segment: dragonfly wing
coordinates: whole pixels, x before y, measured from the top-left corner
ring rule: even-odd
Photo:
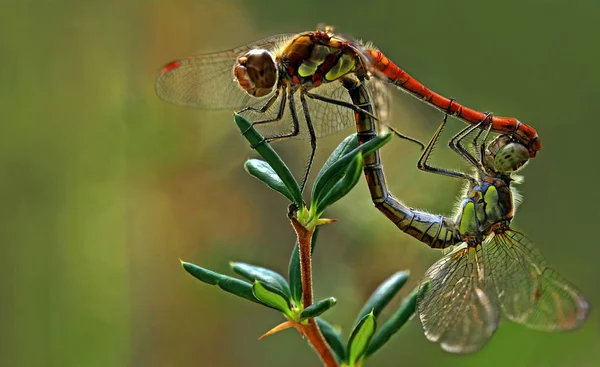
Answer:
[[[327,136],[354,125],[354,117],[353,112],[350,108],[307,97],[305,99],[308,113],[317,138]],[[265,136],[270,137],[289,133],[293,131],[293,121],[290,109],[289,101],[286,101],[285,111],[281,120],[258,125],[256,125],[257,130]],[[313,94],[317,94],[330,99],[347,103],[352,103],[348,92],[341,82],[336,81],[329,83],[325,83],[309,91]],[[294,92],[294,103],[299,125],[299,138],[307,139],[310,137],[302,104],[300,97],[300,91]],[[279,95],[278,100],[264,113],[249,111],[244,112],[244,116],[250,121],[257,121],[275,117],[279,109],[283,96]]]
[[[233,68],[239,56],[252,49],[264,49],[273,50],[283,44],[294,36],[293,34],[283,34],[270,37],[227,51],[194,56],[174,61],[168,64],[159,71],[155,81],[155,89],[157,94],[161,99],[174,104],[197,108],[214,110],[221,109],[238,109],[249,106],[257,106],[265,103],[271,95],[258,98],[251,96],[240,88],[233,74]]]
[[[484,257],[490,271],[490,276],[498,297],[503,315],[509,319],[535,329],[550,331],[570,330],[581,326],[587,316],[589,309],[589,305],[584,295],[560,275],[548,266],[544,258],[527,237],[517,232],[510,230],[500,234],[496,234],[488,246],[484,247]]]
[[[481,247],[473,248],[463,243],[452,252],[441,259],[427,270],[417,299],[419,315],[427,338],[431,341],[438,342],[444,350],[454,353],[469,353],[477,351],[486,344],[496,330],[499,320],[499,312],[490,298],[489,293],[485,288],[485,271],[480,260],[481,252]]]

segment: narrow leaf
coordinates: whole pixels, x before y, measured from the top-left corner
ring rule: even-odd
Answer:
[[[316,318],[317,324],[327,343],[333,352],[338,362],[343,362],[346,358],[346,349],[343,341],[341,336],[328,322],[321,318]]]
[[[349,193],[358,182],[362,174],[363,155],[359,152],[346,168],[344,174],[338,182],[330,188],[328,192],[325,192],[321,200],[316,203],[316,212],[318,217],[323,213],[325,209]]]
[[[252,285],[242,280],[228,276],[224,276],[219,282],[218,285],[220,288],[228,292],[258,303],[266,305],[256,298],[254,296],[252,290]]]
[[[358,316],[357,321],[361,319],[366,315],[372,311],[377,318],[381,312],[389,303],[406,282],[409,277],[409,271],[402,271],[394,274],[382,283],[372,294],[363,307]]]
[[[319,202],[324,195],[331,190],[331,186],[335,185],[339,180],[341,176],[345,174],[345,167],[353,160],[355,156],[362,152],[363,155],[367,155],[380,148],[392,139],[392,134],[385,134],[387,135],[378,136],[364,144],[356,147],[328,166],[324,166],[318,175],[313,186],[311,207],[312,206]],[[352,140],[351,140],[346,144],[352,144]],[[339,149],[346,151],[343,147]],[[341,145],[344,144],[345,140]]]
[[[266,184],[274,190],[280,193],[293,202],[294,198],[290,192],[287,187],[281,179],[273,169],[267,162],[257,159],[251,159],[245,162],[244,168],[247,172],[261,181]]]
[[[353,133],[347,137],[336,147],[322,167],[320,171],[317,175],[313,189],[313,194],[315,190],[319,186],[318,181],[320,184],[324,184],[328,180],[322,178],[323,174],[327,173],[329,168],[335,163],[347,154],[358,147],[358,143],[357,134]]]
[[[376,317],[371,313],[364,316],[355,327],[351,334],[348,344],[348,360],[350,366],[354,366],[364,354],[372,337],[375,332],[376,326]]]
[[[288,168],[275,151],[259,132],[255,129],[249,121],[239,114],[234,114],[234,119],[238,127],[244,136],[254,148],[265,160],[276,173],[287,188],[290,194],[293,198],[293,202],[298,208],[302,208],[304,204],[301,191],[299,186],[292,174]]]
[[[410,295],[403,303],[399,309],[392,315],[390,319],[386,321],[369,345],[366,353],[365,358],[369,357],[385,344],[408,320],[415,312],[418,293],[418,290],[414,290]]]
[[[287,282],[283,276],[269,269],[244,263],[240,262],[231,262],[230,265],[233,271],[238,274],[253,282],[257,280],[270,286],[276,288],[284,294],[287,298],[291,298],[291,292]]]
[[[291,316],[293,315],[289,302],[285,295],[275,288],[256,280],[252,287],[252,292],[255,297],[263,303],[267,305],[280,311],[286,315]]]
[[[290,259],[288,270],[288,275],[290,288],[293,300],[295,301],[296,305],[302,305],[302,293],[301,270],[299,256],[299,245],[297,240],[295,246],[292,252]],[[313,251],[317,241],[319,229],[319,227],[314,229],[311,246],[311,252]]]
[[[185,271],[186,271],[193,276],[203,282],[212,285],[217,285],[220,279],[222,279],[225,275],[220,274],[212,271],[184,261],[180,260],[181,264]]]
[[[317,302],[303,310],[300,315],[300,320],[303,320],[319,316],[328,310],[335,305],[338,301],[333,297],[331,297]]]
[[[203,282],[212,285],[216,285],[228,292],[238,296],[263,305],[265,305],[253,296],[252,289],[252,285],[239,279],[217,273],[187,262],[181,261],[183,268],[191,275]]]

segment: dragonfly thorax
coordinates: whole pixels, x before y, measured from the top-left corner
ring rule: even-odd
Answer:
[[[271,93],[276,85],[279,75],[275,57],[271,51],[259,49],[254,49],[237,58],[237,63],[234,67],[234,75],[241,88],[251,95],[257,97],[262,97]]]
[[[457,219],[459,233],[464,240],[472,238],[474,242],[482,241],[489,234],[500,228],[507,228],[512,219],[514,210],[512,192],[510,188],[510,180],[502,178],[486,176],[482,178],[480,183],[469,188],[466,198],[462,201]]]
[[[344,39],[336,37],[325,32],[317,31],[300,35],[296,37],[282,49],[280,58],[288,80],[293,84],[311,88],[326,83],[335,81],[350,73],[358,73],[362,77],[366,76],[366,71],[362,64],[357,49]]]

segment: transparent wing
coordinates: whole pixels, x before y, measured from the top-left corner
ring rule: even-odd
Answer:
[[[534,247],[527,237],[517,232],[510,230],[500,234],[496,234],[483,251],[484,262],[489,270],[489,277],[497,295],[503,315],[509,319],[535,329],[550,331],[570,330],[581,326],[587,316],[589,309],[589,305],[582,293],[556,272],[547,266],[544,258]]]
[[[155,81],[155,89],[157,94],[161,99],[174,104],[205,109],[237,109],[249,106],[262,105],[270,96],[258,98],[251,96],[240,88],[234,79],[233,70],[237,57],[254,48],[273,50],[292,38],[295,34],[283,34],[269,37],[237,48],[226,51],[189,57],[171,62],[160,70]]]
[[[422,286],[417,299],[419,315],[427,338],[431,341],[438,342],[444,350],[454,353],[470,353],[478,350],[486,344],[496,330],[499,320],[499,311],[489,297],[489,292],[484,288],[485,282],[485,270],[481,261],[481,245],[476,248],[469,247],[464,242],[452,252],[441,259],[427,270],[422,284],[429,284],[425,287]]]
[[[317,137],[323,137],[337,132],[343,129],[354,125],[354,117],[353,112],[350,108],[318,100],[308,98],[305,98],[308,112]],[[257,130],[265,136],[278,136],[293,131],[293,121],[291,113],[289,99],[286,103],[284,114],[281,120],[258,125],[256,125]],[[341,82],[336,81],[329,83],[325,83],[309,91],[313,94],[316,94],[342,102],[351,103],[350,97],[347,91]],[[296,114],[298,118],[300,132],[298,138],[309,138],[309,134],[300,96],[300,91],[296,91],[294,95],[294,102]],[[259,113],[251,111],[244,112],[244,116],[251,121],[255,121],[262,120],[276,116],[281,104],[283,96],[281,94],[275,103],[264,113]]]

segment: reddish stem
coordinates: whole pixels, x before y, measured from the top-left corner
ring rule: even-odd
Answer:
[[[299,256],[301,272],[302,294],[303,307],[306,308],[313,304],[312,273],[311,254],[313,229],[309,230],[303,227],[296,219],[292,217],[291,222],[297,235],[299,246]],[[339,366],[332,352],[326,342],[319,328],[315,319],[310,318],[307,325],[303,325],[303,333],[307,338],[319,356],[325,367],[339,367]]]

